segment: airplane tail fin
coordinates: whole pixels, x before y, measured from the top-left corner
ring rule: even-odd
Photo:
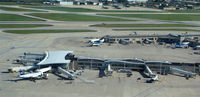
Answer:
[[[24,75],[25,73],[22,71],[20,71],[20,75]]]

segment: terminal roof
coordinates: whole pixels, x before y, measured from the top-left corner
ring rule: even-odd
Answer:
[[[72,51],[46,51],[46,53],[45,51],[46,55],[44,59],[36,65],[44,65],[53,64],[51,65],[56,64],[66,64],[70,63],[70,60],[66,60],[65,58],[67,54],[72,53],[74,52]]]

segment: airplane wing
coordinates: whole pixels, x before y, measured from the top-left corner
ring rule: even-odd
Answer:
[[[38,78],[41,74],[42,76],[42,72],[36,72],[34,73],[30,73],[22,75],[19,75],[20,78]]]
[[[48,68],[44,68],[36,70],[38,72],[42,72],[43,73],[51,70],[53,68],[49,67],[46,67]]]

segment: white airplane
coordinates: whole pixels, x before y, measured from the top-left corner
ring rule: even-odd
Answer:
[[[44,72],[50,71],[51,69],[51,67],[49,67],[45,68],[36,70],[36,72],[31,73],[27,73],[21,72],[19,76],[18,74],[18,77],[24,79],[28,79],[35,82],[35,80],[40,79],[47,79],[48,74]]]
[[[99,41],[97,41],[93,43],[92,42],[88,44],[90,44],[90,46],[99,46],[103,44],[103,42]]]
[[[98,38],[96,39],[91,39],[90,38],[89,43],[102,42],[103,44],[104,40],[103,38]]]
[[[90,39],[88,43],[89,43],[90,46],[98,46],[103,44],[104,42],[104,38],[98,38],[96,39]]]

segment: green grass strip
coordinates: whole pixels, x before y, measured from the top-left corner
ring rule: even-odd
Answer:
[[[0,13],[0,21],[41,21],[43,20],[35,19],[31,18],[18,15],[12,14],[6,14]]]
[[[18,34],[34,34],[47,33],[68,33],[81,32],[96,32],[96,30],[83,30],[79,29],[81,30],[6,30],[5,32],[9,33]]]
[[[187,31],[200,32],[200,30],[188,29],[112,29],[115,31]]]
[[[85,15],[69,14],[63,14],[47,13],[32,13],[34,14],[29,14],[37,17],[38,17],[50,19],[60,21],[133,21],[131,20],[125,19],[111,18],[107,17],[93,16]]]
[[[44,27],[51,26],[53,25],[41,24],[0,24],[0,28],[26,28],[39,27]]]
[[[42,12],[40,11],[27,9],[17,8],[5,7],[0,7],[1,10],[10,11],[16,11],[29,12]]]
[[[112,16],[127,17],[141,18],[152,19],[164,20],[175,21],[200,21],[200,15],[188,14],[102,14],[105,15]]]
[[[91,27],[199,27],[194,25],[179,24],[101,24],[99,25],[91,25]]]
[[[200,13],[200,10],[170,10],[167,12],[178,13]]]
[[[19,3],[15,2],[0,2],[0,5],[19,5]]]

